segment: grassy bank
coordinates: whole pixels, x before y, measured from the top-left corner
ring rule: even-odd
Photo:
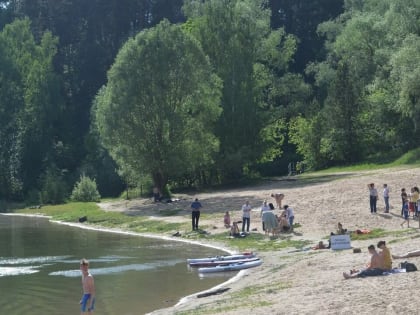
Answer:
[[[179,215],[177,211],[171,212],[162,211],[153,219],[142,216],[131,216],[120,212],[104,211],[94,203],[69,203],[61,205],[45,206],[39,209],[32,209],[28,208],[16,210],[15,213],[50,216],[54,220],[69,222],[77,222],[80,217],[88,216],[88,222],[84,223],[92,226],[129,231],[137,233],[152,234],[156,234],[164,236],[170,236],[177,232],[180,232],[180,238],[198,241],[204,241],[216,243],[240,251],[252,250],[261,252],[266,251],[276,251],[288,248],[302,249],[311,245],[313,245],[313,241],[302,239],[292,239],[293,234],[283,234],[277,237],[268,237],[260,233],[252,233],[243,238],[229,238],[227,230],[214,230],[209,226],[203,226],[203,230],[195,231],[191,231],[189,221],[186,223],[174,223],[166,222],[161,218],[171,215]],[[352,240],[378,239],[387,236],[394,236],[397,240],[415,237],[410,230],[388,231],[376,229],[367,234],[352,234]],[[295,229],[299,230],[299,225]],[[324,238],[328,239],[329,235]]]

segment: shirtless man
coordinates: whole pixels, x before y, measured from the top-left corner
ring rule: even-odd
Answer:
[[[271,196],[272,197],[275,199],[277,208],[280,209],[281,207],[282,200],[284,199],[284,194],[280,193],[272,193]]]
[[[93,276],[89,272],[88,267],[89,269],[89,263],[87,259],[82,259],[80,263],[80,269],[82,273],[82,282],[83,294],[82,298],[80,302],[81,306],[81,315],[85,314],[89,314],[93,312],[95,304],[95,289]]]
[[[373,276],[377,276],[381,275],[384,271],[384,264],[383,259],[376,250],[374,245],[370,245],[368,248],[369,253],[371,254],[371,258],[370,262],[366,268],[360,271],[356,270],[353,270],[349,272],[351,273],[344,272],[343,275],[345,279],[351,279],[360,277]]]

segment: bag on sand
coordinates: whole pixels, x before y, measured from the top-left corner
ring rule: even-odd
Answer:
[[[410,272],[417,271],[417,268],[415,264],[407,262],[407,261],[400,263],[400,269],[406,269],[406,272]]]

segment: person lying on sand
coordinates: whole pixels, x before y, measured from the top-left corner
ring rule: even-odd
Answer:
[[[329,243],[328,245],[324,244],[323,241],[320,241],[319,243],[311,248],[312,249],[316,250],[321,249],[329,249],[331,246],[330,245],[330,241],[328,241]]]
[[[418,250],[414,251],[408,252],[402,255],[392,255],[392,258],[395,259],[400,259],[414,257],[419,257],[420,255],[420,250]]]
[[[376,250],[374,245],[369,245],[368,250],[371,255],[371,257],[370,262],[366,268],[360,271],[361,270],[350,270],[350,273],[344,272],[343,275],[345,279],[350,279],[362,277],[373,276],[378,276],[383,274],[384,270],[383,264],[383,259]]]

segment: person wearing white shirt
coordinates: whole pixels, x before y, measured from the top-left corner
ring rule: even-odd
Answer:
[[[286,216],[289,223],[290,229],[290,231],[293,231],[294,214],[294,210],[290,207],[288,205],[284,205],[284,210],[286,210]]]
[[[249,232],[250,222],[250,215],[252,207],[250,205],[248,199],[245,204],[242,207],[242,213],[243,211],[242,220],[242,232],[245,232],[245,225],[246,227],[246,231]]]

